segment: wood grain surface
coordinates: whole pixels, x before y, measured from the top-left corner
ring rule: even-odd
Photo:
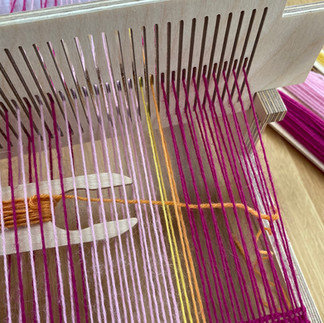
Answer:
[[[294,148],[268,126],[263,136],[272,173],[284,221],[288,235],[312,295],[323,320],[324,318],[324,280],[323,276],[324,260],[324,246],[322,242],[324,235],[324,174],[319,170]]]
[[[306,4],[320,2],[323,0],[287,0],[286,6],[298,5],[302,4]]]

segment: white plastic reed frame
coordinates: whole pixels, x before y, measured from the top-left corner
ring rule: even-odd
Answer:
[[[37,105],[36,95],[40,97],[47,107],[45,110],[47,125],[53,134],[49,102],[47,92],[53,96],[59,111],[62,103],[57,91],[62,91],[72,107],[68,109],[69,119],[72,129],[77,129],[70,89],[86,87],[90,95],[94,96],[93,85],[98,84],[103,102],[104,83],[109,82],[113,91],[117,80],[123,82],[129,78],[135,78],[134,85],[137,90],[137,80],[140,75],[144,79],[146,99],[149,105],[153,107],[148,81],[150,74],[154,75],[157,95],[162,104],[162,95],[158,92],[161,73],[165,74],[167,85],[169,85],[172,71],[176,71],[176,81],[180,83],[181,73],[184,68],[190,81],[192,70],[196,66],[198,82],[205,65],[209,74],[217,63],[216,75],[221,79],[221,73],[226,65],[229,72],[236,63],[239,71],[245,62],[253,92],[284,86],[303,81],[314,62],[324,42],[324,2],[296,7],[285,8],[286,0],[200,0],[165,0],[113,1],[109,0],[22,13],[0,17],[0,90],[0,99],[14,115],[15,102],[23,111],[27,111],[23,98],[27,98],[36,109]],[[85,141],[89,138],[86,114],[82,111],[81,119]],[[77,91],[79,106],[84,102],[82,91]],[[108,45],[111,73],[109,71],[105,49]],[[62,124],[61,129],[65,129],[63,116],[58,114],[58,123]],[[33,117],[36,127],[41,123],[36,112]],[[0,143],[5,151],[6,141],[0,134]],[[92,118],[96,123],[95,107],[91,110]],[[28,121],[27,113],[22,113],[22,122]],[[99,138],[99,132],[94,125],[95,136]],[[164,125],[165,115],[162,110],[161,117]],[[174,109],[174,103],[171,98],[170,106]],[[247,101],[246,90],[242,97]],[[155,116],[152,112],[152,121],[154,125]],[[78,139],[75,135],[73,142],[77,143]],[[242,82],[242,73],[238,76]],[[233,84],[232,77],[228,83]],[[95,106],[96,100],[91,100]]]

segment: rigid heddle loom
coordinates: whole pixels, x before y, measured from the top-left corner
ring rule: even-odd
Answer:
[[[288,240],[264,147],[261,132],[268,123],[283,119],[285,108],[275,88],[301,82],[305,79],[323,45],[324,3],[285,8],[285,1],[255,0],[246,1],[190,0],[106,0],[55,7],[59,1],[14,1],[2,4],[1,10],[10,14],[0,16],[0,227],[1,322],[321,322],[320,318]]]

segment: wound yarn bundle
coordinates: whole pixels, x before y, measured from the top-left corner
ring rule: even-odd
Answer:
[[[294,85],[286,87],[287,93],[279,92],[287,108],[287,114],[283,121],[279,124],[287,131],[302,145],[322,163],[324,163],[324,80],[324,76],[314,72],[310,72],[305,82],[301,84]]]
[[[288,86],[285,89],[287,90],[303,104],[316,114],[322,119],[324,119],[324,76],[318,73],[311,71],[308,76],[304,83]]]

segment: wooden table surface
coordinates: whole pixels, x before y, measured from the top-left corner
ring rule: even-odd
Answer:
[[[272,129],[268,126],[265,131],[263,136],[272,173],[286,229],[290,240],[312,295],[322,318],[324,321],[324,246],[323,242],[324,236],[324,174],[311,163],[301,154]]]

